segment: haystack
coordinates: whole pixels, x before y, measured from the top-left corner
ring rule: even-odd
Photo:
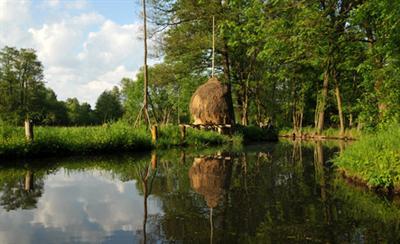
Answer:
[[[225,187],[227,180],[227,175],[228,175],[226,162],[222,159],[212,158],[195,158],[192,166],[189,171],[189,175],[191,182],[191,187],[198,193],[204,196],[207,203],[208,207],[215,208],[218,204],[221,198],[225,192]]]
[[[194,121],[194,124],[230,124],[232,120],[233,116],[230,111],[229,106],[229,96],[227,86],[224,85],[214,77],[211,77],[206,83],[202,85],[196,90],[191,99],[190,106],[190,111]]]

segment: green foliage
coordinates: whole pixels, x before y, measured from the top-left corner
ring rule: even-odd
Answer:
[[[40,61],[37,60],[37,55],[33,49],[18,49],[10,47],[4,47],[0,52],[0,118],[4,121],[15,124],[20,123],[26,118],[35,119],[41,115],[41,106],[44,100],[46,91],[44,86],[43,75],[43,67]]]
[[[335,187],[334,194],[335,198],[343,202],[346,210],[343,214],[346,216],[351,216],[356,219],[360,221],[376,222],[381,221],[387,226],[399,225],[400,212],[400,208],[394,204],[379,196],[370,192],[360,190],[349,184],[341,178],[336,178],[333,183]]]
[[[95,112],[100,121],[103,123],[114,121],[116,121],[120,118],[122,117],[123,111],[122,105],[121,102],[121,95],[119,90],[118,87],[114,87],[111,91],[104,91],[98,98],[96,103]]]
[[[333,161],[338,167],[342,169],[351,177],[358,178],[366,182],[369,186],[376,187],[382,187],[389,188],[391,187],[400,188],[400,142],[398,138],[400,137],[400,124],[394,124],[381,129],[372,134],[365,134],[360,140],[356,142],[348,148],[339,156]]]

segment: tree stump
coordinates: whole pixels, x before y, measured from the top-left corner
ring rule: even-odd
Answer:
[[[33,141],[34,137],[33,130],[33,125],[31,120],[27,119],[25,121],[25,134],[26,140],[30,142]]]

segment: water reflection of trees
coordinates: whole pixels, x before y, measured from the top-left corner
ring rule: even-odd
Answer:
[[[19,209],[29,209],[36,208],[37,203],[43,192],[43,180],[41,176],[36,177],[34,170],[30,169],[25,169],[24,171],[10,172],[5,172],[5,176],[0,178],[0,190],[1,194],[0,201],[0,205],[7,211]]]
[[[156,240],[209,242],[211,231],[213,242],[259,242],[263,243],[300,242],[306,241],[317,242],[354,242],[356,237],[363,241],[378,242],[384,237],[395,243],[399,238],[400,210],[386,201],[366,192],[361,192],[343,184],[341,180],[336,178],[328,161],[339,149],[320,143],[297,143],[282,143],[272,146],[217,156],[216,152],[198,153],[171,151],[158,153],[158,159],[147,157],[138,159],[131,156],[104,158],[90,158],[60,162],[57,166],[71,171],[97,169],[105,170],[118,180],[127,181],[135,180],[138,192],[143,196],[143,228],[135,233],[144,242],[155,242]],[[48,169],[21,168],[16,171],[0,171],[1,204],[9,209],[34,207],[43,190],[43,177]],[[156,201],[162,209],[162,214],[149,215],[146,210],[150,201]],[[210,227],[210,208],[212,208],[213,223]],[[138,211],[136,205],[125,211]],[[212,155],[200,157],[199,154]]]
[[[213,157],[204,157],[190,160],[190,156],[185,155],[189,164],[185,166],[172,161],[165,173],[160,167],[161,176],[173,181],[165,185],[174,186],[164,190],[169,193],[159,195],[163,203],[164,214],[161,220],[162,230],[167,240],[197,240],[205,243],[210,232],[209,217],[209,207],[213,207],[213,217],[215,221],[213,232],[215,242],[282,242],[299,241],[332,242],[348,241],[361,231],[348,221],[353,218],[349,215],[341,219],[344,211],[342,199],[338,199],[336,194],[338,190],[332,182],[334,180],[331,165],[327,162],[338,149],[334,147],[326,147],[321,143],[299,144],[282,144],[266,151],[259,150],[232,155],[229,164],[231,168],[227,170],[223,162],[217,160]],[[182,176],[182,168],[186,168],[190,180],[189,185],[195,191],[194,195],[187,190],[188,184]]]

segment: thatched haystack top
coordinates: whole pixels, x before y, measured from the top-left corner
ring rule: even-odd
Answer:
[[[226,167],[224,160],[213,158],[195,158],[192,166],[189,171],[189,175],[191,182],[191,187],[198,193],[204,196],[207,203],[208,207],[215,208],[218,204],[225,191],[225,184],[227,176]]]
[[[204,84],[198,87],[191,99],[190,106],[190,111],[192,116],[194,120],[194,124],[230,124],[232,120],[232,115],[229,108],[229,96],[227,86],[223,85],[219,80],[214,77],[212,77]]]

